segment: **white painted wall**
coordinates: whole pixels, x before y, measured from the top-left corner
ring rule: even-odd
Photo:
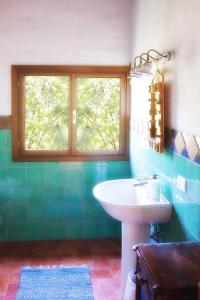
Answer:
[[[162,51],[171,50],[175,51],[175,58],[165,66],[167,88],[166,92],[166,126],[200,135],[200,90],[199,86],[200,46],[199,30],[200,26],[200,0],[147,0],[35,0],[0,0],[0,115],[9,115],[11,111],[10,66],[14,64],[49,64],[112,65],[128,65],[135,55],[152,48]],[[130,22],[132,18],[132,34],[130,30]],[[133,2],[131,19],[131,2]]]
[[[25,0],[0,0],[0,115],[11,115],[10,70],[11,64],[60,64],[83,65],[128,65],[130,62],[130,42],[131,0]]]
[[[200,23],[200,0],[133,0],[132,17],[132,42],[131,61],[137,55],[152,48],[162,51],[174,50],[175,54],[175,58],[170,62],[165,65],[166,82],[167,86],[165,99],[166,103],[166,125],[172,128],[178,129],[192,134],[200,135],[200,37],[199,33]],[[134,98],[134,83],[133,86],[133,106],[139,105]]]

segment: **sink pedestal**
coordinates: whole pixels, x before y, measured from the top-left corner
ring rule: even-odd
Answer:
[[[150,225],[148,224],[135,224],[126,222],[122,222],[122,247],[121,268],[121,289],[122,295],[124,295],[124,291],[126,286],[128,274],[131,269],[135,270],[136,266],[136,255],[134,251],[133,250],[133,246],[139,243],[148,243],[150,239]]]
[[[150,198],[147,190],[146,185],[134,185],[139,182],[135,179],[121,179],[117,180],[106,181],[98,184],[94,187],[93,192],[95,198],[99,201],[106,212],[115,219],[122,222],[122,259],[121,268],[122,276],[121,287],[122,295],[123,297],[129,271],[135,269],[136,265],[136,258],[133,250],[133,246],[139,243],[148,243],[150,239],[150,231],[149,224],[154,223],[163,223],[170,220],[172,212],[172,204],[161,194],[159,201]]]

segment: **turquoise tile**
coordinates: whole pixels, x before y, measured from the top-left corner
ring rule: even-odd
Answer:
[[[82,168],[65,168],[63,169],[63,173],[64,185],[67,186],[73,186],[75,188],[79,186],[83,187],[82,186],[84,181],[84,169]]]
[[[39,204],[44,202],[44,190],[43,186],[37,186],[37,188],[36,189],[35,185],[28,184],[30,185],[26,186],[26,197],[25,195],[27,202],[27,204],[31,206],[31,204]]]
[[[57,203],[52,203],[45,206],[45,216],[46,220],[52,220],[59,221],[64,220],[66,221],[79,220],[83,218],[83,210],[81,205],[72,202],[63,204],[64,203],[55,202]]]
[[[110,180],[119,179],[123,178],[123,171],[121,167],[102,167],[102,179],[105,180]]]
[[[84,197],[86,201],[91,201],[89,200],[94,199],[93,194],[93,189],[95,185],[103,181],[102,178],[101,173],[101,169],[99,168],[97,168],[89,170],[87,169],[89,168],[85,169],[85,176],[84,181],[85,179],[85,185],[83,190],[84,194]]]
[[[7,162],[7,154],[6,147],[5,149],[1,149],[0,152],[0,167],[5,167]]]
[[[45,169],[48,165],[50,168],[49,162],[26,162],[26,167],[29,168],[44,168]],[[53,165],[53,162],[52,163]]]
[[[123,166],[122,173],[122,178],[131,178],[132,177],[131,174],[131,168],[129,163],[127,166]]]
[[[83,219],[83,208],[81,203],[77,203],[71,202],[72,203],[68,203],[64,205],[66,212],[66,220],[71,221],[79,220],[77,221],[79,221]]]
[[[88,221],[89,222],[84,222],[83,225],[83,238],[88,239],[97,238],[101,237],[101,224],[98,223],[93,221],[94,222],[90,222]]]
[[[194,202],[199,202],[200,204],[200,165],[198,165],[188,160],[187,178],[187,192],[190,197]]]
[[[186,241],[187,239],[185,229],[184,227],[179,221],[176,217],[176,216],[174,213],[173,219],[169,222],[165,224],[161,224],[162,237],[162,241],[165,242],[169,242]]]
[[[25,190],[25,186],[20,186],[22,187],[9,187],[7,191],[7,195],[6,195],[8,202],[10,206],[13,205],[25,205],[26,203]]]
[[[55,168],[50,167],[46,167],[48,168],[45,168],[45,177],[44,181],[46,186],[55,186],[59,187],[64,185],[64,179],[63,172],[62,168],[54,167]]]
[[[188,203],[186,206],[186,224],[189,231],[192,232],[193,235],[200,240],[200,204],[198,203]]]
[[[180,223],[184,224],[186,219],[186,203],[181,203],[181,202],[179,203],[174,203],[173,206],[175,212],[178,220],[179,220]]]
[[[117,237],[121,237],[121,223],[110,218],[110,219],[106,221],[102,221],[100,226],[101,230],[100,231],[100,236],[98,236],[102,238]]]
[[[166,176],[171,177],[173,176],[174,160],[174,156],[173,152],[172,152],[165,150],[164,154],[159,154],[162,155],[163,159],[161,161],[160,167],[159,165],[158,167],[162,173],[164,173]]]
[[[4,216],[0,215],[0,240],[2,241],[6,241],[7,239],[7,225],[6,218]]]
[[[64,239],[65,237],[65,222],[47,222],[46,225],[45,239],[50,240]]]
[[[173,169],[174,167],[173,173],[174,171],[174,177],[177,177],[179,175],[186,177],[187,173],[187,159],[178,155],[175,154],[174,157],[174,162]]]
[[[72,162],[62,162],[61,164],[64,169],[69,169],[67,168],[72,169],[77,169],[75,168],[81,169],[83,168],[86,162],[76,161],[78,162],[74,162],[70,161]]]
[[[7,199],[10,206],[15,205],[24,205],[26,204],[25,191],[25,186],[20,186],[22,187],[9,187],[7,191]]]
[[[84,168],[83,173],[83,180],[86,185],[91,184],[96,184],[102,181],[101,168],[102,167],[97,167],[93,168]]]
[[[26,172],[25,168],[21,168],[17,167],[19,168],[8,168],[7,171],[7,185],[10,186],[18,187],[19,186],[23,186],[25,183],[25,176]]]
[[[200,180],[200,165],[197,164],[189,160],[188,161],[187,176],[188,179],[199,180]]]
[[[63,166],[63,162],[55,161],[51,161],[49,162],[44,162],[44,166],[45,168],[49,167],[47,168],[53,168],[51,169],[55,168],[59,168],[57,167],[62,168]],[[67,161],[66,163],[68,163]]]
[[[2,212],[5,219],[4,228],[0,229],[0,239],[21,240],[77,238],[83,238],[84,234],[84,220],[93,220],[99,229],[100,222],[104,222],[103,229],[96,235],[91,233],[89,227],[87,238],[91,236],[95,238],[103,236],[115,236],[116,232],[116,226],[111,222],[113,221],[104,211],[94,198],[92,192],[94,185],[105,179],[128,178],[130,173],[130,166],[129,161],[119,161],[103,162],[99,161],[81,162],[12,162],[12,145],[11,130],[0,131],[0,154],[2,153],[0,161],[0,217]],[[102,165],[103,169],[104,173],[102,173]]]
[[[111,168],[116,167],[121,168],[122,166],[122,162],[120,161],[102,161],[102,167],[110,168],[111,166]]]
[[[6,132],[4,130],[0,130],[0,154],[2,150],[6,148]]]
[[[85,189],[85,193],[84,197],[85,203],[97,202],[96,201],[96,200],[93,194],[93,191],[95,184],[90,184],[86,185]]]
[[[36,167],[34,168],[27,168],[26,181],[27,184],[33,184],[40,185],[44,185],[44,168],[42,167]]]
[[[5,214],[7,210],[8,205],[7,196],[7,187],[0,187],[0,219],[3,213]],[[1,220],[0,222],[1,224]]]
[[[193,232],[189,232],[191,231],[187,230],[187,227],[185,233],[186,239],[184,239],[190,241],[194,242],[198,242],[199,243],[200,242],[200,238],[193,235]]]
[[[160,190],[163,195],[170,201],[174,200],[173,199],[173,189],[171,181],[167,180],[166,177],[161,176],[159,177],[160,183]]]
[[[12,134],[11,130],[7,130],[5,131],[6,135],[6,144],[7,148],[12,148]]]
[[[70,202],[82,202],[83,200],[83,186],[81,185],[76,186],[76,187],[73,185],[68,185],[64,186],[63,202],[64,201],[65,203]]]
[[[65,197],[64,193],[64,189],[63,187],[55,186],[46,186],[44,192],[44,201],[49,204],[49,205],[54,204],[60,203],[64,201],[64,197]]]
[[[62,204],[63,203],[52,203],[50,204],[45,204],[45,217],[46,221],[66,221],[68,218],[68,214],[69,212],[67,206]],[[72,218],[74,217],[72,216],[71,216]]]
[[[200,204],[200,180],[194,180],[196,179],[190,180],[191,179],[187,180],[187,193],[191,199],[191,201],[195,202],[199,202]]]
[[[162,166],[164,161],[163,154],[152,150],[153,153],[152,154],[147,162],[152,161],[152,163],[154,167],[154,168],[159,169],[160,172],[162,170],[161,166]]]
[[[7,169],[5,168],[0,167],[0,187],[7,187]]]
[[[33,202],[28,202],[28,204],[26,210],[26,214],[27,220],[28,222],[39,221],[43,221],[44,223],[45,215],[45,205],[43,203]]]
[[[15,223],[13,222],[8,224],[8,240],[11,241],[22,240],[26,240],[27,236],[25,233],[25,224],[23,223]]]
[[[82,163],[82,167],[85,168],[94,168],[101,167],[102,166],[102,162],[100,161],[86,161]]]
[[[64,171],[64,196],[65,202],[74,201],[82,201],[83,197],[84,187],[84,170],[79,168],[69,169],[65,168]]]
[[[112,221],[104,222],[99,222],[99,223],[92,221],[84,222],[83,225],[83,234],[84,238],[101,238],[116,237],[120,237],[121,233],[121,230],[120,223],[117,222],[113,220]]]
[[[22,222],[23,220],[23,223],[26,219],[26,210],[25,206],[19,205],[11,205],[8,210],[7,213],[8,224],[9,223],[17,222]]]
[[[68,239],[77,239],[90,238],[88,237],[84,237],[83,230],[83,223],[79,221],[75,222],[71,221],[73,222],[66,222],[65,227],[65,238]]]
[[[191,202],[191,200],[185,192],[183,192],[179,189],[177,187],[174,183],[172,186],[172,201],[173,203],[184,204],[190,202]]]
[[[28,222],[25,224],[24,235],[24,239],[27,240],[44,240],[45,238],[45,228],[44,221],[42,222],[38,222],[39,221],[35,222]]]
[[[199,234],[200,222],[199,218],[200,192],[200,187],[199,183],[200,179],[200,170],[199,165],[183,157],[168,150],[161,154],[142,149],[140,137],[131,137],[131,159],[130,163],[131,167],[131,171],[134,176],[137,176],[141,174],[148,174],[155,173],[160,174],[161,191],[173,205],[173,217],[171,221],[165,224],[162,224],[163,236],[163,241],[199,240]],[[176,188],[176,182],[177,174],[187,178],[187,192],[185,193]],[[192,217],[194,213],[194,218]]]
[[[151,160],[155,162],[153,163],[155,163],[157,156],[156,154],[152,149],[148,148],[143,148],[145,149],[140,149],[139,151],[139,155],[141,156],[144,161],[148,161]]]
[[[120,161],[120,166],[123,168],[129,168],[130,166],[130,160],[125,160],[127,161]]]
[[[85,204],[84,207],[84,220],[87,221],[93,221],[98,220],[98,221],[102,220],[102,216],[105,214],[103,209],[100,204],[96,202],[97,203],[93,203]]]

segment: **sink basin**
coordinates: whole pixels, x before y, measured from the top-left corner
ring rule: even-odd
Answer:
[[[134,186],[136,179],[122,179],[118,180],[105,181],[95,186],[93,192],[96,199],[100,202],[102,206],[109,215],[118,220],[123,222],[140,223],[161,223],[169,221],[171,216],[172,206],[170,202],[161,194],[160,197],[160,201],[156,201],[149,198],[147,185]]]
[[[95,198],[99,201],[106,212],[115,219],[122,222],[122,247],[121,270],[121,292],[123,297],[129,271],[136,268],[136,256],[132,249],[135,244],[142,243],[148,243],[150,239],[150,223],[161,223],[169,221],[172,213],[172,204],[161,194],[159,201],[152,200],[149,198],[147,185],[138,185],[137,179],[122,179],[116,180],[106,181],[98,184],[94,187],[93,192]]]

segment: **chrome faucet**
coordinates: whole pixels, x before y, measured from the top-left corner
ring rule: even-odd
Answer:
[[[135,186],[138,186],[147,184],[149,181],[150,179],[151,181],[152,177],[147,175],[141,175],[135,179],[138,180],[132,184]]]

